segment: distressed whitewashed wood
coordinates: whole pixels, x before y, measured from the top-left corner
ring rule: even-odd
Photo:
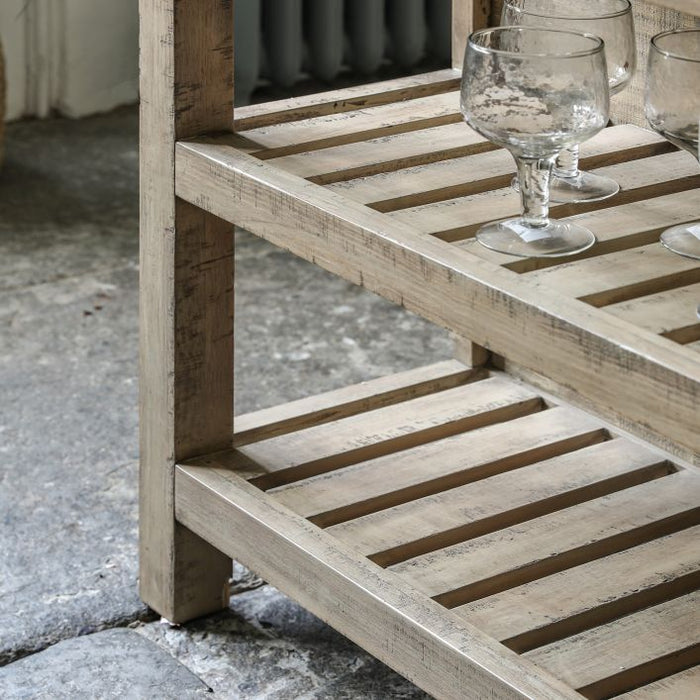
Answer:
[[[426,598],[389,572],[384,571],[271,499],[247,482],[228,470],[183,466],[177,469],[178,517],[190,528],[247,565],[323,619],[331,619],[336,628],[435,697],[447,700],[463,700],[466,696],[475,698],[551,700],[580,700],[580,695],[466,623],[457,623],[450,612]]]
[[[584,214],[575,214],[575,221],[590,229],[598,239],[594,247],[581,254],[565,258],[519,258],[489,250],[479,244],[473,239],[456,242],[458,246],[463,247],[474,255],[521,273],[564,265],[583,259],[659,242],[661,232],[671,226],[691,221],[698,216],[698,203],[700,199],[700,190],[691,190],[641,200],[617,206],[611,206]]]
[[[327,529],[331,534],[353,545],[382,564],[393,563],[570,506],[668,473],[668,467],[658,455],[646,448],[622,439],[616,439],[569,451],[548,459],[532,461],[533,453],[521,455],[521,466],[471,483],[341,523]],[[314,499],[313,489],[309,495],[303,483],[296,488],[290,487],[276,494],[292,509],[304,514],[324,506],[323,498]],[[533,421],[521,420],[513,424],[513,429],[527,434],[534,445],[537,428]],[[346,489],[339,485],[338,491],[345,495]],[[445,459],[449,458],[450,452],[445,449]],[[334,479],[328,478],[329,488]]]
[[[227,606],[231,560],[174,521],[174,460],[230,445],[232,425],[232,328],[233,242],[232,226],[174,197],[174,145],[177,138],[230,127],[232,116],[232,48],[230,2],[220,1],[203,3],[145,0],[141,2],[141,295],[140,318],[141,343],[140,420],[140,593],[145,602],[170,621],[183,621]],[[214,302],[211,298],[210,289],[218,289]]]
[[[417,165],[495,149],[496,147],[462,122],[402,133],[316,150],[307,151],[292,155],[269,159],[270,164],[320,184],[326,184],[382,172],[388,172]]]
[[[554,513],[399,563],[390,568],[421,590],[445,605],[452,607],[483,597],[622,549],[697,523],[700,516],[700,477],[696,474],[678,473]]]
[[[697,633],[700,628],[700,592],[694,592],[654,606],[566,639],[527,653],[523,655],[542,666],[587,696],[609,696],[644,682],[646,678],[681,670],[689,663],[699,663],[700,655],[697,645]]]
[[[700,579],[700,550],[699,546],[700,526],[695,526],[566,570],[456,608],[455,613],[512,648],[521,651],[544,645],[609,621],[620,616],[690,591],[698,587]]]
[[[605,307],[605,311],[651,331],[673,339],[677,342],[687,342],[700,340],[700,320],[697,315],[697,309],[700,302],[700,283],[684,286],[630,300]]]
[[[576,391],[584,398],[592,400],[603,415],[616,418],[621,415],[640,426],[645,437],[670,447],[681,445],[700,462],[700,442],[694,412],[700,397],[700,369],[693,353],[674,352],[673,344],[551,290],[549,294],[543,287],[446,243],[422,235],[409,225],[349,201],[336,194],[225,146],[203,143],[178,144],[177,192],[183,197],[228,220],[235,220],[250,230],[339,275],[380,294],[518,364],[545,372],[551,379],[567,385],[576,366]],[[643,169],[638,164],[671,157],[677,167],[686,167],[690,159],[675,160],[680,154],[674,153],[634,162],[634,167],[654,179],[650,162]],[[654,415],[654,425],[647,424],[649,415]]]
[[[700,688],[700,665],[698,665],[623,694],[617,696],[615,700],[667,700],[671,698],[675,700],[696,700],[698,696],[698,688]]]
[[[456,91],[416,98],[401,102],[369,107],[349,113],[341,113],[255,128],[239,133],[258,148],[252,152],[261,158],[268,159],[320,148],[362,141],[369,139],[463,121],[459,109],[459,93]]]
[[[238,446],[310,427],[319,425],[440,391],[485,378],[487,370],[472,369],[459,361],[451,360],[371,380],[351,386],[235,417],[234,422],[234,444]]]
[[[491,3],[487,0],[452,0],[452,62],[453,68],[461,70],[466,46],[467,37],[474,30],[487,26],[488,22]]]
[[[518,211],[504,155],[461,123],[455,70],[249,108],[234,122],[242,134],[215,135],[232,129],[230,3],[225,0],[159,0],[142,4],[144,215],[142,336],[143,366],[142,588],[146,600],[171,620],[184,620],[222,606],[229,556],[235,556],[438,698],[576,698],[575,685],[587,695],[624,692],[637,680],[684,691],[698,640],[680,624],[696,614],[697,555],[692,537],[700,516],[700,475],[688,464],[675,474],[667,454],[683,455],[700,466],[700,355],[694,351],[696,326],[680,310],[700,284],[696,264],[661,258],[654,237],[668,221],[697,219],[698,165],[688,154],[672,152],[658,136],[625,127],[603,131],[587,164],[620,180],[623,190],[613,201],[553,207],[555,216],[577,215],[594,222],[602,242],[579,258],[562,262],[511,261],[447,242],[471,235],[479,223]],[[232,432],[231,347],[232,242],[231,221],[454,332],[465,361],[492,362],[556,388],[556,400],[501,375],[450,363],[244,416]],[[459,64],[467,31],[492,19],[493,3],[455,2],[453,60]],[[514,610],[517,595],[553,605],[530,616]],[[612,418],[632,431],[630,438],[613,436],[597,416]],[[559,395],[592,409],[595,416],[557,404]],[[670,451],[661,454],[636,442],[641,435]],[[664,632],[660,639],[643,640],[652,625]],[[520,657],[493,637],[526,652]],[[479,630],[467,620],[482,613]],[[581,595],[570,595],[579,575]]]
[[[455,90],[460,86],[461,66],[459,71],[449,69],[357,86],[275,101],[237,107],[234,123],[234,131],[243,131],[276,124],[351,111]]]
[[[380,211],[392,211],[509,186],[514,170],[513,158],[507,151],[500,149],[493,152],[440,161],[433,164],[419,166],[338,183],[329,187],[356,201],[367,204]],[[651,156],[672,150],[668,142],[652,132],[626,126],[607,128],[581,146],[582,168],[591,169],[629,160]]]
[[[605,434],[598,421],[592,420],[583,414],[566,408],[555,408],[451,437],[347,468],[337,473],[315,477],[274,491],[275,496],[289,507],[324,524],[374,511],[479,479],[604,440]]]
[[[536,393],[499,377],[493,377],[346,418],[240,447],[237,452],[259,467],[246,471],[248,478],[253,478],[258,486],[265,488],[332,470],[364,460],[410,447],[539,411],[542,407],[542,401]]]
[[[657,5],[670,8],[682,12],[693,15],[700,15],[700,0],[647,0],[647,1]]]
[[[596,257],[571,262],[526,274],[544,288],[554,288],[566,295],[581,299],[594,306],[604,306],[668,289],[700,282],[700,261],[673,254],[656,242],[651,244]]]
[[[555,218],[559,218],[660,195],[700,187],[700,178],[697,161],[685,152],[672,152],[652,157],[595,169],[596,173],[613,178],[619,183],[622,189],[614,198],[597,202],[570,204],[551,204],[550,213]],[[446,240],[454,240],[473,236],[480,225],[489,221],[507,218],[518,214],[520,210],[520,196],[509,187],[489,192],[485,192],[431,204],[407,208],[387,214],[393,219],[409,224],[423,232],[438,235]],[[515,170],[514,163],[511,172]]]

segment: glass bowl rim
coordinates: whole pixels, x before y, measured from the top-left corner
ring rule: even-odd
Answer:
[[[700,28],[696,27],[696,28],[691,27],[689,28],[680,28],[664,31],[657,34],[651,38],[650,43],[654,50],[664,57],[673,58],[694,63],[700,63],[700,57],[696,58],[688,56],[664,49],[658,45],[657,40],[673,35],[692,33],[697,33],[700,37]]]
[[[510,0],[504,0],[503,7],[507,6],[514,11],[520,14],[541,18],[558,19],[562,19],[574,21],[589,21],[610,19],[628,14],[632,14],[632,7],[631,0],[621,0],[625,5],[619,10],[603,14],[593,15],[585,15],[553,14],[537,11],[537,12],[517,7],[511,4]]]
[[[586,56],[591,56],[604,50],[604,42],[602,38],[591,33],[541,27],[525,27],[514,25],[502,25],[504,26],[490,27],[477,30],[469,34],[467,45],[479,52],[498,55],[506,55],[527,58],[578,58]],[[516,52],[482,46],[474,42],[475,37],[491,33],[501,32],[504,31],[513,31],[521,33],[528,32],[534,32],[554,34],[565,34],[578,37],[584,37],[594,42],[590,49],[558,53],[544,53]]]

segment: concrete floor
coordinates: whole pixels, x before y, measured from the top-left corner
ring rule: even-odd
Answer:
[[[424,694],[248,572],[237,569],[238,586],[228,611],[175,629],[163,624],[140,602],[137,592],[137,393],[138,166],[136,109],[130,108],[87,119],[19,122],[7,128],[6,160],[0,172],[0,667],[0,698],[198,697],[205,692],[221,698],[423,698]],[[243,412],[448,357],[452,346],[444,333],[366,292],[349,285],[240,231],[237,235],[236,320],[236,410]]]

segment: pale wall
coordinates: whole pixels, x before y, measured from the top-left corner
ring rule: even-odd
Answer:
[[[121,104],[135,102],[138,97],[138,0],[0,0],[0,38],[3,43],[7,66],[7,120],[25,116],[46,116],[54,110],[66,115],[76,117],[110,109]]]

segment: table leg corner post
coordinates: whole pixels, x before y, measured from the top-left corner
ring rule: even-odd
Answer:
[[[491,355],[490,351],[486,348],[468,339],[452,333],[454,358],[469,367],[481,367],[486,365],[490,362]]]

